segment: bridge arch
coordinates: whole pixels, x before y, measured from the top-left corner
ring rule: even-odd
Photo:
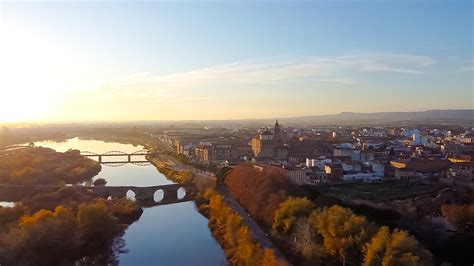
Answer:
[[[187,192],[185,187],[180,187],[176,192],[176,197],[180,200],[184,199],[186,196]]]
[[[156,202],[154,203],[158,203],[164,200],[165,196],[165,193],[163,189],[159,189],[155,191],[153,195],[153,200]]]
[[[136,201],[136,198],[137,194],[132,189],[128,189],[125,195],[127,199],[129,199],[133,201]]]
[[[120,167],[125,165],[129,163],[127,162],[102,162],[102,166],[103,165],[110,167]]]
[[[140,154],[138,155],[148,154],[149,152],[148,150],[142,149],[143,150],[136,151],[130,154],[133,155]]]
[[[120,151],[109,151],[101,155],[120,155],[127,156],[128,154],[124,152]]]

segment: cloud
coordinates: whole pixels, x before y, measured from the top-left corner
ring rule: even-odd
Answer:
[[[249,60],[165,75],[156,75],[150,72],[136,73],[118,79],[107,86],[108,92],[123,95],[128,97],[133,96],[144,98],[158,102],[177,98],[193,90],[213,88],[233,88],[241,86],[282,86],[288,86],[293,81],[310,79],[312,83],[328,83],[346,85],[358,83],[360,74],[364,72],[382,72],[398,74],[424,74],[427,67],[435,63],[432,58],[425,56],[405,54],[378,54],[374,53],[346,56],[320,57],[309,57],[301,59],[273,60]]]

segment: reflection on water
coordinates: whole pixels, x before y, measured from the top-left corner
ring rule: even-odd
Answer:
[[[15,206],[15,203],[14,202],[0,201],[0,207],[2,207],[11,208]]]
[[[227,264],[222,250],[211,234],[207,226],[207,219],[198,213],[193,202],[185,202],[176,204],[145,208],[140,220],[131,225],[124,234],[125,248],[128,252],[119,255],[120,265],[218,265]],[[169,184],[174,183],[167,179],[152,166],[139,166],[131,164],[127,164],[119,167],[113,167],[102,164],[102,171],[93,179],[104,178],[109,186],[147,186]],[[63,142],[36,142],[35,145],[52,148],[63,153],[69,149],[76,149],[93,152],[98,154],[110,151],[121,151],[129,154],[140,150],[144,147],[92,140],[82,140],[76,138]],[[164,197],[157,192],[154,197],[158,201]],[[185,191],[180,190],[177,197],[185,197]],[[144,160],[143,156],[136,156],[136,159]],[[120,158],[114,157],[114,161]]]

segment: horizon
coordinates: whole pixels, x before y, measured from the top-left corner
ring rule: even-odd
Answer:
[[[46,120],[24,121],[20,121],[6,122],[0,121],[0,126],[37,124],[44,125],[67,124],[85,124],[92,123],[90,124],[103,123],[117,124],[126,123],[184,123],[217,122],[267,122],[280,121],[290,122],[291,119],[297,120],[304,119],[316,119],[326,117],[336,116],[348,114],[363,115],[392,114],[401,114],[422,113],[439,111],[444,112],[470,111],[474,112],[474,108],[467,108],[463,109],[433,109],[414,111],[399,111],[377,112],[353,112],[349,111],[323,115],[314,115],[296,116],[278,117],[248,118],[244,119],[240,118],[228,119],[196,119],[188,120],[184,119],[178,120],[167,119],[161,120],[83,120]],[[327,121],[305,121],[305,123],[309,123],[313,122],[320,123],[334,123],[336,126],[338,122],[347,123],[348,121],[344,120],[336,121],[329,120]],[[389,122],[407,122],[403,120],[386,121]],[[380,122],[376,120],[365,121],[368,122]],[[355,120],[354,123],[360,123],[361,121]],[[469,119],[461,118],[459,119],[469,121]],[[416,122],[416,119],[412,120]],[[452,120],[457,120],[453,118]]]
[[[272,117],[293,117],[327,115],[345,112],[363,113],[458,109],[474,109],[472,31],[472,1],[458,1],[453,4],[438,2],[407,2],[395,3],[368,1],[343,3],[337,2],[261,2],[257,3],[235,2],[150,2],[144,3],[80,2],[16,3],[8,1],[0,3],[0,71],[3,75],[0,81],[0,122],[115,121],[183,121],[268,119]]]

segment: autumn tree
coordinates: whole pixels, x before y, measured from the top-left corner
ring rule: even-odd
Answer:
[[[97,241],[97,243],[102,243],[108,241],[122,229],[118,223],[118,219],[110,214],[107,207],[103,201],[98,201],[91,203],[83,203],[79,205],[77,213],[77,220],[79,228],[81,234],[84,239],[93,241]]]
[[[30,147],[11,151],[8,155],[3,157],[0,161],[0,182],[12,184],[58,184],[62,182],[73,184],[80,182],[89,180],[101,170],[101,166],[98,162],[80,155],[79,151],[68,151],[64,153],[57,152],[52,149],[39,147]]]
[[[99,178],[97,179],[93,182],[94,186],[104,186],[108,183],[107,182],[106,180],[102,178]]]
[[[77,223],[75,219],[74,213],[71,209],[60,206],[53,211],[42,210],[30,216],[23,216],[20,220],[17,227],[11,230],[0,239],[0,255],[6,264],[29,265],[58,265],[61,259],[74,256],[79,246],[83,243],[78,232]],[[56,255],[61,253],[61,257]]]
[[[263,255],[263,251],[259,243],[258,243],[251,237],[248,226],[241,226],[237,233],[240,237],[232,261],[234,265],[249,265],[247,266],[253,265],[257,266],[260,260]]]
[[[443,216],[456,226],[457,229],[463,231],[469,231],[474,230],[474,204],[458,205],[450,205],[444,204],[441,208]]]
[[[315,226],[319,234],[323,240],[323,244],[326,255],[335,256],[341,260],[343,264],[347,263],[356,264],[361,261],[362,254],[362,250],[365,244],[370,238],[375,230],[375,226],[367,221],[366,217],[356,215],[349,209],[336,205],[313,212],[310,216],[310,223]]]
[[[256,266],[264,265],[269,266],[273,266],[286,265],[281,261],[276,259],[272,251],[263,249],[260,245],[251,235],[248,227],[243,222],[242,218],[238,214],[234,213],[230,207],[225,203],[223,197],[213,191],[209,190],[204,195],[209,201],[208,206],[202,205],[199,210],[206,212],[209,217],[209,225],[214,235],[224,249],[225,253],[229,260],[233,265]]]
[[[278,209],[275,213],[275,216],[272,228],[274,232],[283,233],[287,234],[291,232],[294,222],[299,218],[297,217],[308,216],[314,208],[314,204],[306,198],[294,198],[290,197],[290,198],[280,204]]]
[[[279,260],[277,259],[274,253],[271,249],[265,248],[263,252],[263,255],[261,259],[258,263],[261,266],[287,266],[287,263],[283,262],[285,261]]]
[[[262,171],[257,170],[250,164],[244,164],[236,167],[227,174],[224,182],[232,195],[247,211],[255,219],[264,223],[269,226],[273,225],[274,215],[280,204],[291,196],[301,196],[304,192],[290,181],[288,177],[275,169],[269,168]]]
[[[306,261],[311,262],[311,264],[320,264],[320,258],[324,256],[324,248],[322,244],[322,238],[319,236],[315,226],[310,223],[307,217],[303,217],[298,219],[295,223],[293,233],[290,238],[294,240],[293,245],[294,251],[302,257]]]
[[[396,229],[391,232],[389,228],[385,226],[382,226],[377,233],[365,247],[364,266],[393,266],[398,265],[417,266],[432,265],[432,257],[431,253],[420,246],[417,240],[413,237],[408,235],[407,231]]]

